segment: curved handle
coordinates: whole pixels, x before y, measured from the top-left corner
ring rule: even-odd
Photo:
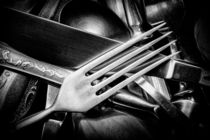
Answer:
[[[57,8],[59,4],[60,0],[47,0],[44,6],[39,14],[39,16],[49,19],[51,19],[54,15]]]
[[[2,66],[19,71],[33,75],[60,85],[61,85],[63,81],[72,71],[67,69],[63,68],[53,65],[40,61],[39,61],[28,56],[23,54],[20,52],[12,48],[6,44],[2,42],[0,42],[0,66]]]
[[[22,128],[32,124],[42,119],[54,111],[53,107],[51,107],[47,109],[34,114],[27,117],[21,120],[17,123],[16,128],[18,130]]]

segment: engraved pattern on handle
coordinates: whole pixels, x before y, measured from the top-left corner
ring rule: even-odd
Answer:
[[[30,74],[34,75],[60,85],[63,81],[65,77],[71,73],[71,71],[57,66],[51,65],[47,63],[36,60],[12,49],[4,45],[0,44],[0,65],[8,68],[15,69],[15,70],[24,72]]]

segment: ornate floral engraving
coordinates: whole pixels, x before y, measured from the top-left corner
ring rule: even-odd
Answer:
[[[38,89],[39,81],[36,79],[31,79],[29,82],[27,87],[20,102],[20,104],[19,104],[17,109],[14,114],[14,120],[13,118],[12,122],[16,122],[22,118],[23,116],[27,114],[31,107],[33,102],[34,102]]]
[[[44,66],[40,64],[38,64],[34,61],[35,62],[31,62],[29,61],[23,60],[20,58],[18,59],[17,57],[16,59],[11,57],[11,52],[9,50],[5,50],[1,48],[0,47],[1,57],[0,55],[1,62],[9,64],[13,66],[15,66],[25,70],[32,69],[33,71],[37,71],[40,72],[45,75],[51,77],[56,76],[54,77],[60,78],[64,78],[66,77],[55,70],[51,69],[47,66]],[[19,60],[16,60],[17,59]]]
[[[0,89],[4,87],[5,83],[7,82],[7,78],[10,76],[8,71],[6,71],[1,74],[3,75],[0,75]],[[1,92],[0,91],[0,93],[1,93]]]

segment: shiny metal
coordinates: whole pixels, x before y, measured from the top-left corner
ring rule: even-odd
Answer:
[[[93,30],[95,33],[103,36],[109,36],[110,33],[107,34],[102,33],[105,31],[109,31],[107,29],[111,28],[110,27],[110,26],[104,29],[105,28],[100,28],[100,30],[96,30],[99,28],[97,28],[97,24],[93,24],[89,23],[90,22],[90,18],[85,19],[81,20],[83,16],[78,16],[81,18],[77,19],[78,17],[76,19],[72,18],[69,19],[69,20],[77,22],[76,21],[83,23],[83,22],[86,23],[80,26],[79,24],[73,24],[73,25],[68,23],[62,22],[65,24],[67,24],[71,26],[78,25],[74,27],[76,27],[81,29],[84,30],[91,32],[89,29]],[[108,22],[106,21],[105,23],[110,23],[110,22],[109,18],[106,18],[101,21],[101,15],[97,16],[99,15],[95,16],[97,17],[96,19],[94,14],[94,20],[95,19],[94,21],[91,20],[91,22],[99,22],[102,24],[105,21],[103,20],[108,20]],[[123,33],[124,32],[128,30],[125,28],[123,29],[122,27],[121,31],[122,29],[125,31],[123,31],[121,35],[124,36],[128,36],[127,34]],[[127,14],[130,12],[128,11],[133,9],[129,9],[129,6],[133,6],[131,4],[129,5],[125,4],[127,5]],[[67,13],[67,11],[69,12],[68,10],[66,11],[65,8],[66,10],[65,6],[61,14],[62,17],[62,14],[66,12]],[[119,26],[119,23],[121,22],[115,22],[114,24],[118,25],[118,28],[122,26]],[[136,14],[136,11],[134,11],[133,10],[132,15],[138,16],[134,14]],[[137,24],[134,22],[130,21],[129,24]],[[88,10],[90,15],[92,16],[93,16],[93,15],[91,15],[91,10]],[[78,4],[72,4],[76,7],[77,7]],[[134,17],[130,17],[130,20],[134,19]],[[111,33],[115,33],[115,31],[114,29]],[[87,28],[87,27],[91,25],[91,28]],[[69,9],[68,3],[66,7],[68,7]],[[87,5],[85,6],[88,6],[84,8],[86,8],[89,6]],[[70,16],[68,12],[68,15],[66,16]],[[69,3],[69,5],[71,4],[73,3]],[[84,14],[89,14],[87,13],[86,13]],[[66,17],[67,19],[69,18],[67,17]],[[114,37],[112,36],[111,36],[112,38]],[[103,16],[102,18],[104,18]],[[86,20],[87,22],[85,22]],[[113,26],[112,24],[111,26]],[[127,16],[128,18],[128,15]],[[92,26],[93,25],[95,26]],[[119,35],[118,36],[119,38]]]
[[[128,26],[131,27],[132,31],[133,31],[133,35],[140,33],[142,33],[152,28],[152,27],[148,22],[146,15],[145,8],[145,4],[144,0],[135,0],[137,1],[129,0],[124,0],[125,9],[126,13],[127,20],[128,22]]]
[[[24,117],[25,117],[25,116],[30,110],[34,102],[34,101],[36,98],[39,91],[39,86],[40,81],[37,79],[32,77],[31,79],[26,82],[27,84],[27,86],[25,90],[22,95],[16,110],[14,113],[15,115],[13,121],[12,119],[12,123],[15,123]],[[21,82],[21,80],[20,80],[17,82]],[[13,94],[15,94],[14,92]]]
[[[144,76],[145,79],[150,83],[151,83],[152,86],[158,91],[159,91],[160,95],[161,93],[163,97],[164,96],[166,99],[170,100],[171,99],[171,95],[170,95],[168,90],[169,90],[167,86],[166,85],[165,79],[157,77],[151,76]],[[142,86],[144,85],[141,85],[142,89],[143,88]]]
[[[59,18],[59,22],[70,26],[84,31],[98,35],[105,37],[111,38],[116,40],[125,41],[129,39],[130,37],[130,33],[125,24],[109,9],[103,6],[102,6],[96,2],[90,1],[73,0],[66,3],[61,12]]]
[[[194,114],[194,112],[193,112],[197,106],[199,104],[197,103],[192,99],[180,99],[178,100],[173,102],[174,105],[178,107],[177,108],[181,110],[188,118],[192,118],[192,117]]]
[[[19,74],[9,70],[4,70],[2,74],[0,76],[0,112],[1,112],[5,111],[7,112],[6,114],[9,115],[11,115],[12,111],[15,111],[16,108],[20,99],[23,94],[25,87],[26,89],[27,83],[27,82],[29,79],[25,76],[21,74]],[[11,111],[7,111],[6,110],[8,110],[7,109]],[[9,114],[7,114],[8,112]],[[14,102],[11,102],[12,101]]]
[[[63,124],[65,119],[66,119],[67,113],[68,112],[57,112],[59,113],[54,113],[53,117],[51,116],[48,120],[47,119],[44,123],[42,130],[42,135],[41,140],[46,140],[50,139],[54,140],[56,139],[59,132]],[[58,97],[59,92],[59,88],[51,85],[49,84],[48,83],[47,90],[46,102],[45,109],[46,109],[51,106],[52,106],[52,105],[56,99],[57,95]]]
[[[54,15],[57,8],[59,4],[60,0],[46,0],[45,4],[39,14],[39,16],[45,18],[49,19],[53,18]]]
[[[175,60],[173,67],[175,69],[171,71],[173,71],[173,73],[171,77],[176,80],[180,79],[180,80],[193,82],[201,84],[201,85],[210,86],[210,71],[202,68],[202,67],[194,65],[195,64],[184,63],[181,61],[177,63]],[[170,76],[167,77],[170,78]]]
[[[50,81],[57,84],[61,84],[64,78],[71,73],[71,71],[57,66],[51,65],[47,63],[41,62],[25,55],[13,49],[7,45],[0,43],[0,52],[1,66],[5,66],[6,68],[10,68],[14,70],[15,70],[36,76],[37,76]]]
[[[53,86],[49,84],[48,83],[47,90],[46,103],[45,108],[48,108],[53,105],[54,101],[55,101],[57,96],[58,96],[60,88],[56,87],[57,86]]]
[[[134,0],[100,0],[98,1],[102,3],[101,4],[105,5],[111,9],[114,13],[120,17],[123,22],[128,26],[131,32],[132,37],[143,33],[143,32],[148,30],[152,28],[152,26],[148,23],[146,15],[145,8],[144,0],[132,1]],[[166,87],[165,81],[162,79],[154,77],[152,77],[151,79],[150,77],[150,82],[157,82],[154,84],[153,85],[161,91],[164,91],[160,93],[162,93],[169,98],[169,93]],[[125,66],[132,62],[126,62],[128,63],[124,63],[124,67]],[[121,68],[117,68],[112,71],[117,71]]]
[[[11,52],[7,54],[9,55],[2,55],[4,56],[7,58],[8,58],[9,65],[18,64],[13,66],[13,67],[15,66],[17,70],[22,68],[21,72],[27,71],[26,72],[28,73],[45,79],[52,82],[60,85],[62,82],[65,76],[69,75],[73,71],[69,71],[65,69],[60,68],[32,59],[28,57],[24,57],[24,55],[18,54],[14,52],[16,51],[8,50]],[[139,99],[135,97],[134,98],[132,97],[133,96],[129,97],[134,99],[135,102],[133,102],[129,103],[129,98],[122,98],[126,96],[124,96],[120,94],[119,93],[115,99],[115,104],[117,99],[119,103],[119,101],[122,103],[128,103],[131,105],[142,108],[140,106],[140,105],[147,106],[147,104],[144,104],[141,99]],[[48,101],[52,103],[52,101],[55,98],[55,95],[53,94],[48,96],[47,95],[47,99],[51,101]],[[59,78],[55,75],[53,75],[53,73],[55,74],[57,73],[61,73],[59,74],[64,76]],[[49,96],[50,97],[52,96],[53,99],[48,99]],[[2,52],[8,52],[6,50]],[[34,66],[39,66],[37,67],[32,67]],[[7,48],[3,47],[6,49],[9,49]],[[6,62],[5,59],[4,62]],[[52,71],[51,72],[51,73],[48,72]],[[10,68],[12,68],[11,66]],[[56,72],[53,72],[54,71]]]
[[[113,40],[105,37],[99,36],[94,35],[66,25],[62,24],[33,15],[24,13],[13,9],[1,8],[0,10],[0,14],[4,20],[0,24],[0,29],[7,34],[1,35],[0,36],[3,42],[9,42],[13,44],[12,47],[17,50],[29,56],[42,61],[56,65],[66,67],[73,69],[79,68],[85,64],[99,56],[105,52],[119,45],[119,41]],[[30,46],[30,49],[27,48]]]
[[[166,65],[165,65],[163,70],[157,72],[160,77],[165,77],[167,79],[172,79],[182,81],[186,81],[198,83],[204,84],[206,83],[203,83],[199,82],[202,74],[202,70],[201,67],[188,63],[184,61],[180,61],[174,60],[172,61],[171,61]]]
[[[140,77],[141,78],[139,78],[134,81],[145,90],[158,104],[159,105],[165,110],[170,117],[176,121],[176,123],[182,124],[183,123],[188,123],[189,121],[187,117],[188,116],[186,116],[181,112],[177,108],[177,107],[166,98],[158,91],[152,86],[146,82],[145,83],[145,79],[144,79]]]
[[[129,0],[124,0],[125,11],[128,23],[128,25],[131,29],[133,32],[133,36],[140,34],[141,34],[146,31],[152,28],[152,27],[148,22],[146,14],[145,5],[145,4],[144,0],[139,0],[135,1]],[[144,77],[147,78],[154,87],[159,91],[168,99],[170,98],[169,92],[167,88],[166,89],[166,84],[164,79],[153,77]],[[174,43],[170,45],[170,47],[175,44],[176,43]],[[161,35],[160,33],[159,37]],[[141,86],[143,86],[142,84]]]
[[[56,140],[58,134],[60,130],[63,123],[63,121],[61,121],[54,119],[50,119],[46,121],[43,126],[41,140],[47,140],[51,139],[52,140]]]
[[[146,101],[139,96],[132,94],[132,93],[122,89],[118,91],[113,97],[109,99],[109,101],[116,105],[117,105],[125,107],[134,109],[139,110],[145,110],[153,112],[159,107],[158,105],[150,103]]]
[[[107,7],[115,13],[127,26],[127,19],[124,7],[124,3],[122,2],[125,0],[98,0],[99,3]]]
[[[108,98],[122,88],[140,76],[146,73],[164,62],[168,60],[172,57],[178,53],[172,54],[158,61],[144,69],[138,72],[131,76],[127,79],[119,83],[115,86],[104,92],[103,94],[97,95],[96,92],[102,88],[118,78],[127,72],[134,67],[137,66],[152,57],[156,54],[160,52],[166,45],[150,54],[137,61],[133,63],[111,76],[105,80],[93,86],[91,83],[105,73],[108,67],[106,67],[92,75],[88,76],[85,74],[93,68],[102,62],[103,62],[132,45],[146,36],[151,34],[155,31],[162,26],[159,26],[148,31],[143,34],[128,41],[122,45],[107,53],[98,58],[76,71],[65,79],[62,85],[59,95],[56,99],[52,106],[47,109],[36,114],[30,116],[24,119],[17,124],[17,129],[21,128],[37,121],[55,111],[66,111],[81,112],[85,112],[103,101]],[[116,61],[116,67],[121,61],[123,62],[130,58],[129,54]],[[147,48],[147,45],[153,45],[149,43],[143,47],[139,49]]]
[[[56,84],[61,85],[64,78],[68,75],[74,71],[69,70],[46,63],[36,60],[24,55],[19,52],[18,53],[14,50],[5,46],[5,45],[0,44],[1,52],[0,50],[1,61],[0,65],[7,68],[26,73],[36,76]],[[208,79],[209,72],[204,70],[198,66],[188,63],[184,61],[176,60],[172,60],[154,71],[151,71],[151,72],[147,74],[150,75],[167,79],[197,83],[201,83],[200,84],[209,86],[210,84],[209,77]],[[140,70],[144,67],[139,67],[138,70]],[[113,71],[112,73],[109,74],[113,74]]]
[[[124,5],[125,13],[126,13],[127,25],[132,30],[133,34],[134,37],[138,32],[138,34],[143,32],[146,30],[142,28],[144,26],[140,26],[144,24],[143,22],[148,22],[141,18],[143,17],[141,15],[144,13],[140,13],[139,10],[138,8],[137,10],[137,6],[135,1],[129,0],[125,0],[123,1]]]
[[[19,52],[18,52],[2,43],[1,44],[1,50],[0,57],[2,60],[2,66],[7,66],[8,68],[12,68],[12,67],[18,70],[19,68],[28,73],[37,75],[41,76],[41,77],[49,80],[53,80],[53,82],[60,83],[62,83],[62,80],[71,72],[68,70],[66,70],[62,68],[54,66],[44,63],[41,62],[31,58]],[[158,29],[164,25],[165,24],[162,24],[153,29],[155,32],[155,29]],[[132,40],[138,39],[138,38],[139,37],[135,38]]]
[[[186,12],[186,8],[184,2],[184,0],[145,0],[146,17],[150,23],[155,23],[163,20],[168,23],[168,24],[172,31],[178,32],[182,32],[180,30],[183,23],[183,20]],[[137,0],[139,1],[141,0]]]
[[[98,84],[96,85],[96,89],[94,89],[94,85],[92,88],[88,89],[87,85],[85,85],[87,89],[83,91],[79,95],[79,91],[75,91],[77,89],[77,86],[81,87],[81,82],[85,82],[83,84],[89,81],[79,81],[78,85],[77,85],[75,85],[75,87],[71,87],[75,81],[77,81],[79,78],[76,72],[75,77],[72,77],[72,73],[69,78],[67,77],[68,82],[65,84],[65,80],[64,82],[65,88],[63,87],[61,92],[53,105],[49,108],[36,114],[30,116],[20,121],[21,122],[17,125],[17,129],[19,129],[26,126],[31,124],[41,119],[46,116],[55,111],[61,111],[61,110],[65,111],[69,111],[84,112],[88,110],[98,104],[112,95],[117,91],[145,73],[164,62],[168,60],[172,57],[178,53],[176,53],[168,56],[164,58],[145,69],[144,69],[133,75],[129,78],[118,84],[104,93],[97,96],[92,90],[99,90],[98,87],[104,86],[104,82],[98,86]],[[74,91],[74,92],[69,92],[73,94],[74,95],[64,94],[69,91]],[[105,81],[106,84],[112,81],[112,79],[109,79]],[[84,93],[86,93],[84,94],[90,93],[90,95],[83,95]],[[80,96],[85,96],[87,98],[82,97]],[[75,88],[73,89],[68,89],[70,88]],[[87,96],[88,97],[90,98],[88,100]],[[68,103],[70,104],[68,106],[67,102]],[[106,83],[106,81],[110,81],[108,82]],[[68,83],[70,82],[71,84]]]
[[[133,36],[137,34],[142,33],[152,28],[152,27],[147,21],[144,2],[143,0],[138,1],[128,0],[100,0],[98,1],[102,3],[100,4],[106,5],[110,9],[126,24],[130,30]]]

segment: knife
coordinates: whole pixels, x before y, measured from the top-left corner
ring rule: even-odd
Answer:
[[[58,66],[49,64],[45,62],[39,61],[23,54],[22,53],[17,51],[10,47],[6,44],[2,43],[0,43],[0,66],[11,69],[21,72],[36,76],[51,82],[55,84],[61,85],[63,80],[67,75],[71,74],[74,70],[65,68]],[[178,60],[174,59],[158,67],[146,74],[149,75],[156,76],[161,78],[182,81],[197,83],[206,86],[210,86],[210,78],[208,78],[210,74],[210,72],[204,70],[198,66],[190,64],[187,63],[180,60]],[[164,56],[160,56],[156,59],[152,60],[147,63],[140,66],[134,71],[136,71],[140,70],[149,65],[158,59],[160,59]],[[111,75],[114,72],[110,72]]]
[[[7,43],[10,43],[11,46],[17,50],[22,52],[27,55],[39,60],[53,64],[68,67],[73,69],[77,69],[107,51],[112,49],[121,44],[118,41],[103,37],[91,34],[69,26],[47,19],[13,9],[0,7],[0,15],[3,20],[0,23],[0,29],[4,34],[0,34],[0,40]]]
[[[8,8],[0,8],[0,14],[4,20],[0,24],[0,28],[5,34],[0,34],[0,40],[2,41],[9,42],[12,47],[21,52],[34,58],[51,64],[68,67],[70,71],[81,67],[93,59],[99,56],[117,46],[123,43],[122,42],[88,33],[47,19],[26,13],[12,9]],[[188,81],[201,84],[206,86],[210,86],[210,73],[204,70],[198,66],[179,60],[174,60],[169,63],[151,71],[146,75],[150,75],[168,79],[183,81]],[[60,70],[61,68],[56,67],[57,70],[63,71],[64,75],[67,74],[65,70]],[[143,67],[150,64],[148,62],[137,69],[139,70]],[[53,81],[58,83],[58,79]],[[161,56],[154,61],[155,61],[161,58]],[[48,80],[51,80],[48,76]]]

